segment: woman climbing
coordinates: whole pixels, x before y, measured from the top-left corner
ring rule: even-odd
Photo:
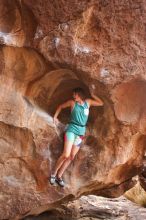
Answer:
[[[57,109],[54,116],[54,124],[58,123],[58,119],[57,118],[62,109],[69,107],[71,108],[71,114],[70,121],[66,129],[64,137],[64,149],[56,164],[55,169],[52,173],[50,177],[50,183],[53,185],[56,181],[60,186],[64,187],[64,182],[62,178],[62,176],[64,172],[74,158],[75,156],[78,152],[80,148],[80,146],[84,137],[86,129],[86,124],[88,119],[90,106],[102,106],[103,104],[102,100],[100,99],[92,93],[91,94],[92,99],[86,99],[85,96],[84,90],[81,88],[75,88],[73,91],[73,100],[70,100],[60,105]]]

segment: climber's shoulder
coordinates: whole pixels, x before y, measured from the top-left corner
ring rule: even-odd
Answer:
[[[88,98],[86,99],[85,100],[89,107],[90,107],[91,103],[91,99]]]
[[[69,100],[60,105],[61,108],[72,107],[73,107],[74,103],[74,101],[73,100]]]

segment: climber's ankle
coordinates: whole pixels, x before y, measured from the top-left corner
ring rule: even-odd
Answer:
[[[59,179],[62,179],[62,176],[61,175],[57,175],[58,180]]]
[[[57,175],[57,171],[56,173],[55,171],[51,173],[52,176],[56,176]]]

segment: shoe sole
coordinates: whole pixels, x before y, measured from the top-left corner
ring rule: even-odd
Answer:
[[[51,185],[55,185],[55,183],[56,182],[52,183],[49,181]]]

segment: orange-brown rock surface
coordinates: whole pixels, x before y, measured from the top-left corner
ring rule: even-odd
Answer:
[[[0,9],[1,13],[0,22],[0,57],[1,61],[0,68],[0,131],[0,210],[0,219],[19,219],[27,215],[36,215],[48,209],[58,207],[62,202],[69,201],[82,195],[93,194],[108,197],[118,197],[135,184],[133,177],[141,172],[146,142],[146,80],[145,76],[146,52],[145,24],[146,6],[145,2],[141,0],[107,1],[57,1],[25,0],[19,1],[1,0]],[[66,185],[65,189],[55,186],[50,186],[48,179],[50,173],[63,149],[63,135],[64,127],[69,118],[69,110],[64,110],[59,117],[60,121],[58,126],[54,126],[52,118],[57,106],[71,97],[71,89],[77,86],[85,88],[87,96],[91,95],[88,91],[92,84],[95,88],[95,92],[104,102],[104,106],[96,108],[92,106],[87,128],[87,134],[82,148],[64,175]]]
[[[0,43],[3,44],[21,47],[25,45],[26,46],[31,46],[35,34],[36,26],[37,25],[34,15],[33,17],[32,11],[21,2],[21,0],[1,0],[0,3]]]

